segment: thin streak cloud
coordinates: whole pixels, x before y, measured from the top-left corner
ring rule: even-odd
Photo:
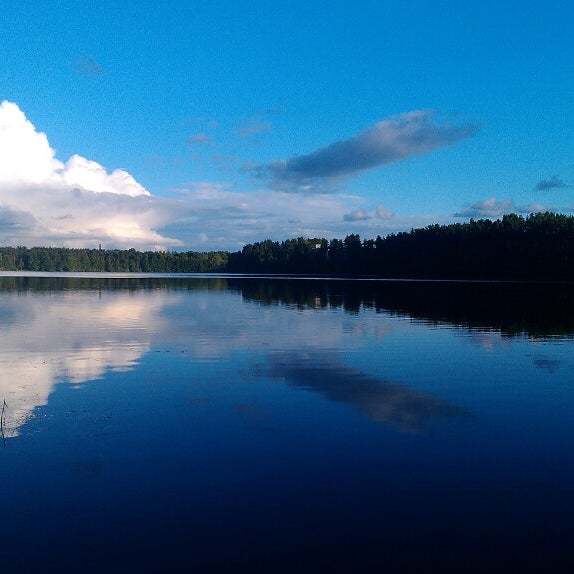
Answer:
[[[472,125],[459,125],[441,124],[433,120],[434,114],[426,110],[417,110],[389,117],[377,123],[349,139],[337,141],[308,154],[275,161],[258,167],[253,171],[257,176],[267,178],[271,188],[285,191],[298,192],[325,193],[337,188],[336,182],[359,172],[413,156],[429,152],[435,149],[453,144],[474,134],[477,128]]]

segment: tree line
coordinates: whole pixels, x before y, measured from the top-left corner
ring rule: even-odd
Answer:
[[[78,249],[50,247],[0,247],[0,270],[54,271],[155,272],[179,272],[186,273],[209,272],[360,276],[373,276],[387,278],[446,279],[561,280],[574,280],[574,217],[547,212],[526,216],[510,214],[496,220],[482,219],[447,225],[433,225],[363,241],[358,234],[347,235],[344,239],[306,238],[301,237],[280,242],[267,240],[246,245],[239,252],[168,252],[124,250]]]
[[[228,271],[233,272],[326,274],[348,276],[366,275],[387,278],[447,279],[560,280],[574,280],[574,217],[546,212],[523,217],[515,214],[508,214],[497,220],[482,219],[447,225],[433,225],[363,241],[358,234],[350,234],[343,240],[307,239],[301,238],[278,242],[268,240],[244,246],[241,252],[229,254]]]
[[[222,272],[226,270],[228,253],[223,251],[209,252],[175,252],[153,251],[140,252],[134,249],[124,250],[110,250],[56,247],[35,247],[29,248],[20,246],[18,247],[0,247],[0,270],[18,271],[109,272],[164,272],[179,273]]]

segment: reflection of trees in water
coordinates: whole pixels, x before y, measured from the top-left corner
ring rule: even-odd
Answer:
[[[382,312],[390,312],[433,323],[444,322],[473,329],[496,329],[509,336],[524,334],[533,337],[574,336],[574,284],[551,284],[464,282],[337,280],[242,279],[229,281],[230,285],[241,290],[244,298],[267,305],[280,303],[305,308],[342,308],[347,312],[356,314],[366,307]]]
[[[73,290],[106,290],[117,291],[162,290],[215,290],[222,291],[227,288],[227,282],[225,278],[216,278],[185,276],[144,276],[126,273],[120,276],[96,276],[88,274],[84,277],[55,275],[51,276],[0,276],[0,291],[23,292],[35,291],[46,292],[55,292]]]
[[[314,391],[331,401],[349,404],[372,420],[382,422],[398,430],[412,432],[424,431],[434,420],[458,418],[468,416],[468,412],[461,408],[424,392],[411,390],[398,383],[385,381],[327,360],[305,354],[291,353],[278,355],[271,358],[272,368],[272,376],[284,379],[291,387]]]
[[[343,308],[346,312],[355,314],[366,308],[403,315],[433,323],[444,322],[473,329],[496,329],[507,335],[525,334],[532,337],[574,336],[574,284],[407,281],[312,279],[277,277],[258,278],[252,277],[186,277],[134,276],[60,277],[0,276],[0,291],[43,291],[54,292],[66,290],[117,290],[128,291],[149,290],[218,291],[232,290],[242,294],[244,299],[266,305],[283,304],[299,308]]]

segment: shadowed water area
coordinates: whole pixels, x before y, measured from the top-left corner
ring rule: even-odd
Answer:
[[[299,571],[502,571],[565,571],[572,567],[574,484],[574,287],[567,284],[458,283],[239,277],[111,275],[19,275],[0,273],[0,404],[5,400],[1,418],[0,471],[3,565],[17,571]]]

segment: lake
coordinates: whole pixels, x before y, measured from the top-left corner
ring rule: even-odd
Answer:
[[[202,572],[315,572],[320,568],[331,572],[556,571],[573,566],[574,466],[574,286],[546,285],[194,276],[27,274],[0,273],[0,400],[2,408],[0,456],[0,536],[3,566],[19,572],[185,571]]]

